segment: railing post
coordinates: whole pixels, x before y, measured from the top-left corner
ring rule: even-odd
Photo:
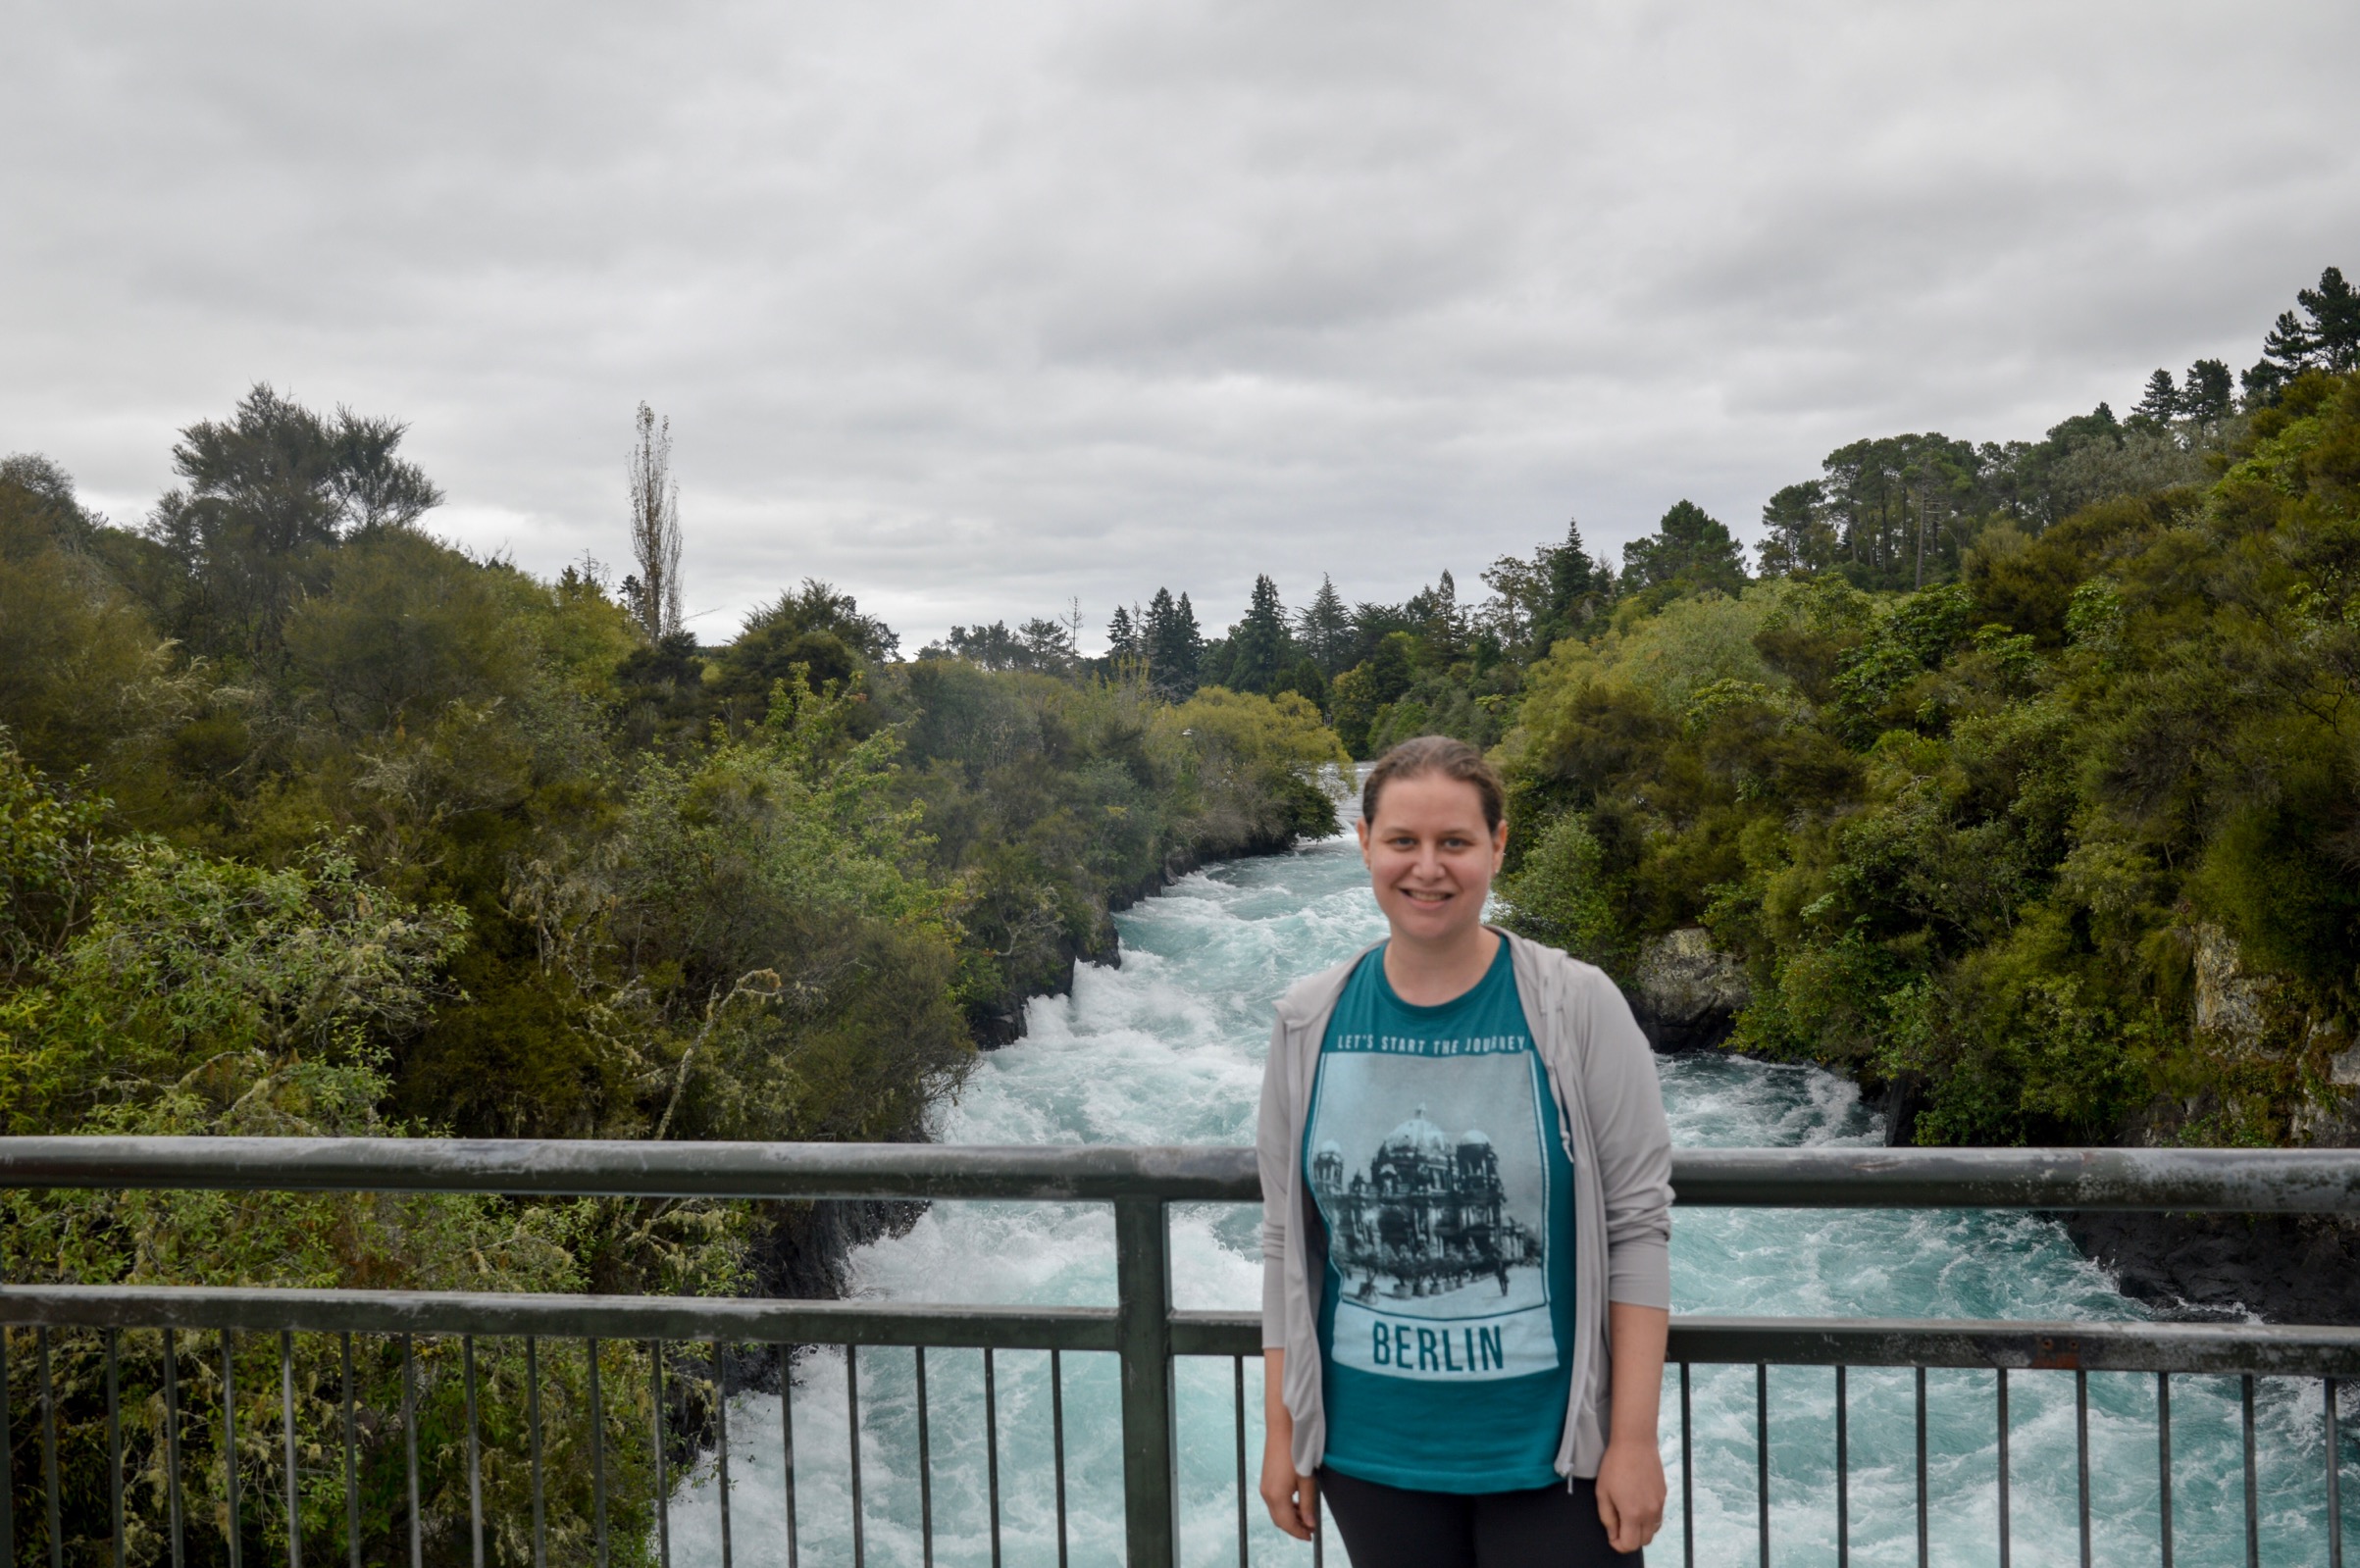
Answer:
[[[1172,1568],[1177,1556],[1176,1484],[1174,1466],[1169,1255],[1166,1205],[1161,1198],[1125,1198],[1114,1201],[1117,1259],[1117,1333],[1120,1366],[1127,1554],[1128,1568]]]

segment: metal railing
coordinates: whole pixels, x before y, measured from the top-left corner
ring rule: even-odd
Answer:
[[[652,1493],[642,1497],[662,1562],[672,1560],[665,1423],[668,1344],[697,1343],[712,1357],[721,1563],[732,1561],[725,1347],[770,1346],[784,1381],[795,1346],[845,1347],[854,1560],[863,1558],[857,1357],[863,1347],[907,1346],[914,1354],[921,1530],[925,1561],[935,1560],[925,1381],[928,1348],[982,1349],[988,1419],[996,1351],[1050,1352],[1059,1563],[1065,1562],[1063,1355],[1099,1351],[1118,1358],[1124,1540],[1133,1568],[1168,1568],[1177,1553],[1174,1358],[1228,1357],[1234,1374],[1239,1562],[1248,1561],[1247,1360],[1260,1355],[1259,1323],[1251,1315],[1174,1309],[1168,1209],[1173,1203],[1259,1201],[1251,1150],[1233,1148],[1019,1147],[312,1139],[0,1138],[0,1189],[147,1189],[775,1199],[903,1198],[1105,1202],[1113,1207],[1117,1287],[1114,1306],[992,1308],[873,1302],[99,1286],[0,1286],[0,1326],[32,1340],[40,1431],[38,1530],[51,1564],[65,1563],[61,1495],[104,1501],[114,1562],[125,1562],[127,1472],[119,1353],[126,1333],[161,1333],[160,1389],[141,1391],[142,1408],[162,1408],[160,1450],[139,1473],[169,1516],[169,1561],[240,1561],[267,1538],[299,1565],[305,1552],[294,1336],[333,1335],[338,1351],[344,1556],[363,1562],[363,1461],[397,1465],[406,1517],[383,1521],[373,1537],[422,1564],[433,1533],[421,1500],[419,1360],[458,1341],[463,1397],[467,1558],[487,1560],[479,1341],[523,1341],[524,1374],[503,1360],[485,1377],[522,1384],[532,1523],[495,1530],[490,1553],[546,1563],[543,1340],[581,1341],[584,1382],[564,1393],[589,1443],[590,1538],[601,1566],[610,1554],[610,1381],[624,1370],[614,1346],[647,1346]],[[2337,1382],[2360,1375],[2360,1329],[2180,1323],[1998,1322],[1692,1317],[1674,1320],[1685,1560],[1696,1561],[1690,1382],[1698,1366],[1754,1367],[1760,1561],[1770,1562],[1770,1367],[1834,1369],[1836,1561],[1849,1562],[1852,1510],[1846,1379],[1853,1368],[1915,1368],[1918,1561],[1929,1560],[1925,1370],[1963,1367],[1996,1373],[1998,1562],[2010,1562],[2009,1373],[2043,1369],[2074,1374],[2078,1422],[2079,1560],[2092,1562],[2088,1376],[2140,1371],[2156,1379],[2161,1561],[2173,1563],[2171,1378],[2182,1374],[2228,1374],[2242,1387],[2246,1561],[2259,1562],[2255,1494],[2255,1379],[2319,1379],[2327,1438],[2326,1562],[2342,1568]],[[2360,1154],[2334,1151],[2030,1150],[1681,1150],[1673,1163],[1678,1203],[1729,1207],[2360,1212]],[[62,1474],[52,1349],[66,1334],[102,1337],[106,1451],[103,1487]],[[202,1522],[184,1506],[181,1442],[190,1430],[182,1382],[217,1377],[222,1495]],[[238,1437],[239,1395],[238,1336],[278,1337],[279,1447]],[[5,1334],[0,1334],[0,1449],[12,1462],[0,1498],[0,1564],[15,1564],[20,1530]],[[257,1535],[241,1476],[277,1465],[284,1534]],[[781,1414],[788,1562],[797,1562],[793,1397]],[[364,1408],[370,1367],[399,1372],[400,1413]],[[990,1426],[992,1561],[1000,1562],[999,1428]],[[332,1486],[337,1466],[323,1454],[313,1484]],[[218,1336],[211,1357],[185,1344],[189,1335]]]

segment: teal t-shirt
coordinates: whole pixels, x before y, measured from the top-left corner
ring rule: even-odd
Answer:
[[[1305,1172],[1327,1234],[1318,1329],[1327,1433],[1325,1463],[1357,1478],[1405,1489],[1471,1494],[1551,1486],[1568,1399],[1572,1339],[1572,1168],[1562,1143],[1557,1107],[1515,989],[1506,941],[1483,980],[1463,995],[1438,1007],[1404,1003],[1384,976],[1381,945],[1362,960],[1341,993],[1322,1045],[1304,1140]]]

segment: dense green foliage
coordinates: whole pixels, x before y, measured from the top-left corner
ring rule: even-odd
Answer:
[[[1320,693],[1339,736],[1361,758],[1427,730],[1496,747],[1516,798],[1506,902],[1511,922],[1635,981],[1661,937],[1700,925],[1752,983],[1734,1043],[1757,1053],[1827,1063],[1907,1090],[1917,1138],[1941,1141],[2360,1138],[2348,1092],[2360,993],[2360,532],[2353,484],[2360,430],[2360,307],[2333,268],[2271,331],[2239,401],[2221,360],[2151,376],[2128,419],[2102,404],[2029,441],[1973,443],[1930,432],[1851,441],[1765,503],[1757,574],[1724,525],[1682,499],[1610,570],[1579,535],[1487,568],[1485,600],[1462,605],[1450,573],[1403,604],[1346,606],[1329,582],[1292,618],[1262,578],[1245,619],[1203,647],[1193,672],[1246,688]]]
[[[2151,488],[2144,468],[2053,524],[1996,511],[1966,535],[1957,576],[1914,592],[1874,592],[1828,569],[1646,606],[1626,599],[1594,634],[1565,641],[1527,672],[1515,725],[1501,748],[1526,836],[1504,888],[1514,922],[1630,978],[1649,940],[1699,924],[1752,978],[1734,1044],[1919,1087],[1922,1141],[2279,1141],[2354,1133],[2333,1059],[2350,1049],[2360,1009],[2360,378],[2311,371],[2245,417],[2161,432],[2206,479]]]
[[[418,526],[440,494],[399,455],[399,425],[308,411],[260,386],[226,420],[191,427],[174,457],[182,481],[139,531],[114,529],[81,509],[65,475],[36,457],[0,465],[0,1120],[9,1132],[809,1139],[915,1139],[984,1044],[1013,1036],[1025,997],[1064,986],[1076,957],[1111,951],[1110,909],[1201,859],[1278,848],[1336,825],[1318,771],[1344,755],[1310,703],[1193,686],[1174,700],[1068,658],[1000,669],[961,655],[898,662],[894,632],[821,582],[784,592],[721,648],[646,632],[591,567],[547,582],[437,541]],[[0,1267],[12,1281],[683,1291],[825,1288],[804,1206],[219,1194],[13,1194],[0,1203]],[[644,1362],[609,1367],[609,1479],[636,1499],[650,1461]],[[453,1359],[436,1348],[422,1367],[433,1531],[453,1529]],[[95,1343],[59,1345],[68,1446],[104,1442]],[[372,1536],[402,1527],[398,1441],[382,1432],[364,1456]],[[331,1445],[340,1373],[304,1352],[304,1432]],[[549,1391],[557,1451],[579,1445],[579,1355]],[[369,1350],[356,1372],[380,1408],[394,1404],[399,1366]],[[160,1414],[143,1406],[132,1440],[137,1472],[157,1476]],[[153,1389],[162,1341],[127,1339],[125,1377]],[[515,1431],[491,1432],[494,1491],[519,1485]],[[160,1543],[151,1488],[139,1493],[138,1561]],[[275,1346],[255,1341],[252,1389],[276,1389]],[[179,1361],[194,1410],[209,1374],[183,1344]],[[479,1371],[496,1385],[523,1374],[487,1349]],[[69,1519],[102,1524],[102,1498],[77,1500]]]
[[[1294,613],[1260,576],[1241,622],[1207,638],[1185,591],[1116,610],[1103,659],[1079,652],[1080,615],[962,628],[906,661],[892,631],[824,582],[783,591],[723,647],[646,628],[590,563],[546,582],[423,532],[439,491],[400,456],[398,424],[307,411],[259,386],[227,420],[191,426],[174,455],[180,481],[139,531],[108,527],[41,458],[0,463],[0,1119],[11,1133],[296,1133],[708,1138],[916,1138],[984,1044],[1013,1037],[1025,1003],[1114,944],[1109,912],[1188,866],[1334,829],[1322,768],[1437,730],[1495,747],[1514,795],[1508,919],[1632,981],[1667,935],[1699,926],[1751,983],[1735,1043],[1912,1087],[1920,1139],[2270,1141],[2360,1136],[2348,1102],[2360,994],[2360,306],[2334,269],[2274,326],[2238,396],[2221,360],[2150,376],[2127,419],[2103,404],[2030,441],[1978,444],[1929,432],[1853,441],[1767,501],[1754,577],[1730,529],[1683,498],[1611,566],[1580,535],[1492,562],[1471,604],[1449,572],[1400,604],[1347,604],[1329,580]],[[680,1291],[812,1287],[790,1264],[810,1215],[683,1203],[145,1193],[18,1194],[0,1203],[0,1267],[9,1279]],[[458,1380],[439,1346],[423,1355],[421,1422],[437,1552],[454,1543]],[[644,1372],[606,1367],[614,1495],[641,1497],[652,1455]],[[103,1393],[92,1344],[60,1340],[54,1368],[69,1453],[104,1442]],[[156,1559],[159,1417],[149,1400],[128,1419],[136,1561]],[[577,1484],[587,1366],[549,1367],[554,1474]],[[341,1373],[304,1350],[295,1364],[301,1441],[328,1451]],[[365,1532],[382,1543],[402,1520],[393,1438],[365,1443]],[[519,1487],[519,1432],[486,1432],[491,1491]],[[373,1349],[355,1367],[367,1398],[392,1403],[400,1365]],[[152,1389],[164,1346],[127,1335],[125,1377]],[[220,1389],[184,1343],[175,1361],[196,1405]],[[339,1531],[340,1478],[315,1500],[323,1531]],[[488,1349],[480,1371],[496,1389],[522,1370]],[[272,1345],[240,1382],[273,1389]]]

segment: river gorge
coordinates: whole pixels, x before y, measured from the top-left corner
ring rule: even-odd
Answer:
[[[1195,873],[1122,914],[1120,966],[1082,966],[1069,995],[1033,1001],[1022,1039],[988,1056],[937,1128],[946,1142],[1249,1142],[1272,1000],[1294,978],[1352,954],[1383,931],[1349,836]],[[1679,1209],[1671,1247],[1676,1312],[1918,1318],[2138,1319],[2149,1310],[2120,1291],[2051,1219],[2017,1213]],[[1110,1304],[1114,1287],[1111,1215],[1102,1206],[936,1203],[904,1234],[863,1247],[851,1266],[852,1293],[901,1301]],[[1687,1146],[1880,1142],[1883,1125],[1848,1083],[1819,1071],[1697,1053],[1659,1058],[1674,1139]],[[1990,1374],[1937,1371],[1927,1374],[1932,1560],[1946,1564],[1996,1563],[1996,1433]],[[2180,1564],[2243,1560],[2238,1390],[2233,1380],[2181,1377],[2173,1386],[2175,1541]],[[1771,1531],[1780,1564],[1835,1562],[1833,1375],[1821,1368],[1770,1371]],[[1895,1565],[1916,1561],[1913,1375],[1897,1371],[1851,1374],[1851,1560]],[[1692,1381],[1694,1528],[1699,1562],[1753,1561],[1757,1501],[1753,1369],[1696,1367]],[[2015,1563],[2076,1561],[2075,1399],[2071,1374],[2023,1373],[2010,1380]],[[982,1352],[935,1351],[927,1359],[936,1562],[992,1562]],[[920,1562],[913,1361],[909,1352],[871,1350],[858,1357],[864,1548],[871,1563]],[[2154,1379],[2092,1374],[2090,1411],[2097,1562],[2157,1560]],[[1048,1355],[1003,1351],[995,1366],[1003,1561],[1058,1563]],[[2265,1380],[2258,1402],[2263,1561],[2325,1562],[2318,1385]],[[793,1393],[797,1539],[803,1563],[852,1560],[844,1354],[821,1349],[798,1361]],[[1233,1363],[1182,1361],[1178,1373],[1184,1561],[1201,1566],[1237,1560]],[[1066,1356],[1062,1389],[1070,1562],[1121,1560],[1121,1459],[1112,1357]],[[1257,1210],[1244,1205],[1177,1208],[1172,1221],[1175,1287],[1181,1307],[1253,1310],[1258,1302]],[[736,1562],[787,1563],[778,1397],[748,1392],[733,1400],[731,1480]],[[675,1494],[674,1561],[720,1562],[715,1470],[708,1457]],[[1683,1525],[1677,1369],[1668,1380],[1663,1427],[1671,1502],[1651,1561],[1677,1562]],[[1309,1563],[1310,1552],[1278,1535],[1250,1495],[1253,1561]],[[1249,1464],[1259,1463],[1259,1368],[1245,1368]]]

